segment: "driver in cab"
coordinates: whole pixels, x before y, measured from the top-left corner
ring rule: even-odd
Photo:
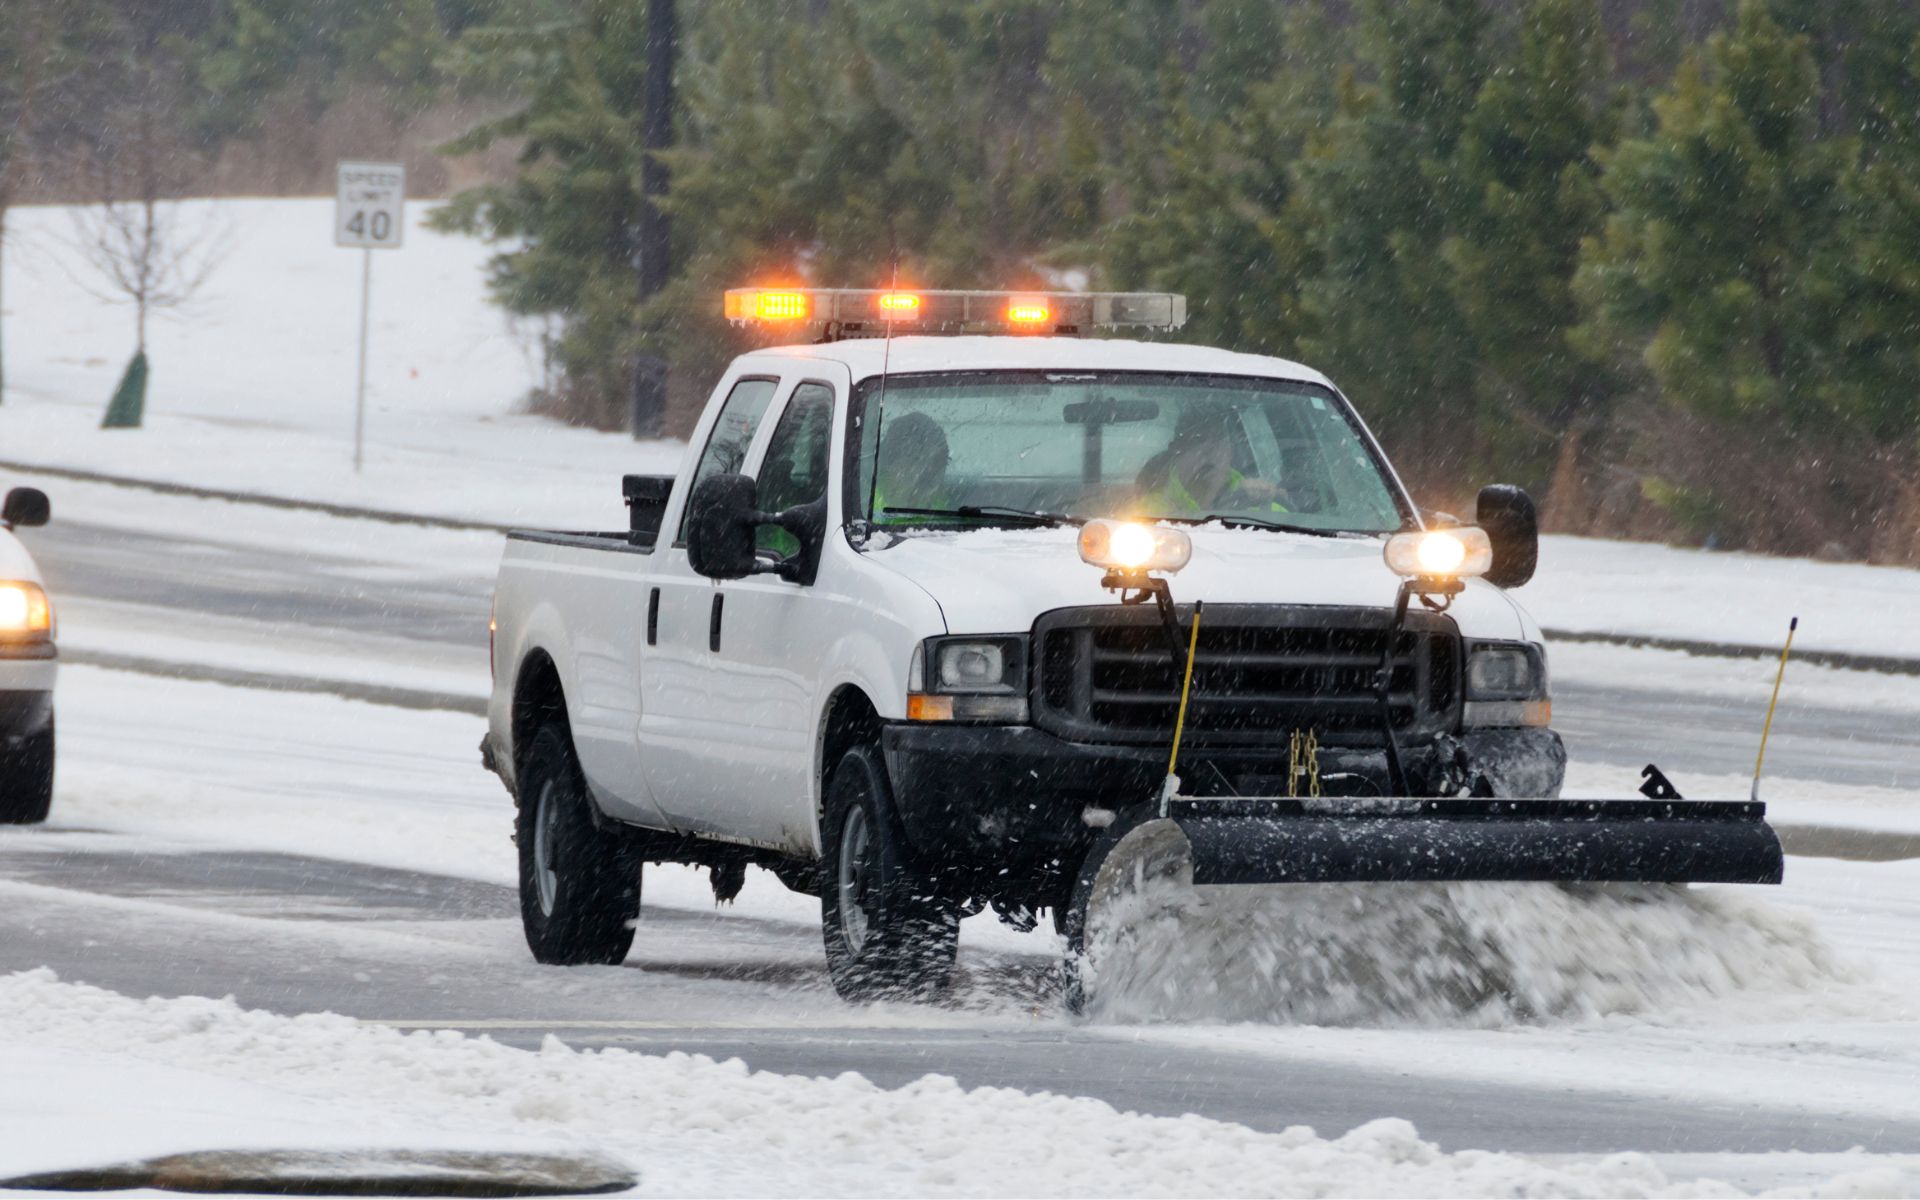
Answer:
[[[1136,511],[1145,518],[1200,518],[1219,513],[1266,511],[1280,513],[1289,511],[1281,501],[1282,489],[1270,482],[1245,475],[1233,467],[1236,418],[1227,405],[1189,403],[1183,407],[1168,447],[1145,463],[1137,478]]]
[[[876,523],[914,523],[922,518],[903,513],[889,513],[888,509],[950,510],[953,506],[947,478],[950,455],[946,432],[936,420],[923,412],[910,412],[884,424],[876,464],[878,478],[874,488],[872,509]]]

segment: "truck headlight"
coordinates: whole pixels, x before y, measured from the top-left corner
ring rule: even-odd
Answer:
[[[1550,722],[1551,710],[1544,657],[1536,646],[1526,643],[1499,642],[1467,643],[1462,725],[1473,727],[1547,726]]]
[[[919,721],[969,721],[1008,724],[1025,723],[1029,717],[1026,689],[1026,637],[1017,635],[987,637],[957,636],[928,638],[917,651],[909,676],[908,718]]]
[[[0,582],[0,638],[36,640],[50,636],[52,628],[51,608],[44,590],[34,583],[21,581]]]

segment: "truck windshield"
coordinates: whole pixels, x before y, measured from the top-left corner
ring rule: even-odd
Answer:
[[[1378,533],[1400,529],[1408,522],[1396,492],[1343,402],[1325,388],[1301,382],[1221,376],[1138,373],[976,372],[896,376],[862,385],[855,412],[859,470],[850,474],[848,512],[882,526],[953,526],[996,522],[995,515],[936,516],[899,510],[1003,509],[1081,517],[1119,516],[1176,521],[1236,518],[1330,532]]]

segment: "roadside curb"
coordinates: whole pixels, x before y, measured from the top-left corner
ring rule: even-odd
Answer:
[[[65,664],[118,670],[154,676],[283,692],[326,695],[394,707],[428,711],[446,711],[484,717],[487,713],[487,700],[483,697],[345,680],[304,677],[62,647],[59,660]]]
[[[1633,648],[1669,650],[1700,656],[1736,658],[1778,659],[1780,648],[1732,643],[1719,643],[1638,635],[1544,629],[1543,633],[1549,641],[1602,644]],[[1837,651],[1795,650],[1791,661],[1845,669],[1914,676],[1920,676],[1920,659],[1891,656],[1863,655]]]
[[[338,517],[465,531],[507,533],[518,526],[339,504],[313,500],[302,500],[262,493],[209,488],[71,468],[48,466],[0,459],[0,470],[148,491],[160,494],[182,496],[296,511],[310,511]]]

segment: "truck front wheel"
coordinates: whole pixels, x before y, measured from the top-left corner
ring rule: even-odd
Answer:
[[[616,835],[595,826],[586,789],[565,725],[551,722],[536,733],[520,773],[516,822],[521,908],[526,938],[537,962],[556,965],[619,964],[629,951],[640,906],[641,867]]]
[[[38,824],[49,816],[53,791],[55,751],[55,734],[51,718],[46,727],[9,748],[0,742],[0,824]]]
[[[847,751],[834,771],[828,787],[820,865],[824,940],[830,976],[838,994],[850,1001],[929,994],[946,985],[956,958],[960,907],[934,891],[930,880],[911,863],[892,809],[887,778],[878,753],[867,746]]]

